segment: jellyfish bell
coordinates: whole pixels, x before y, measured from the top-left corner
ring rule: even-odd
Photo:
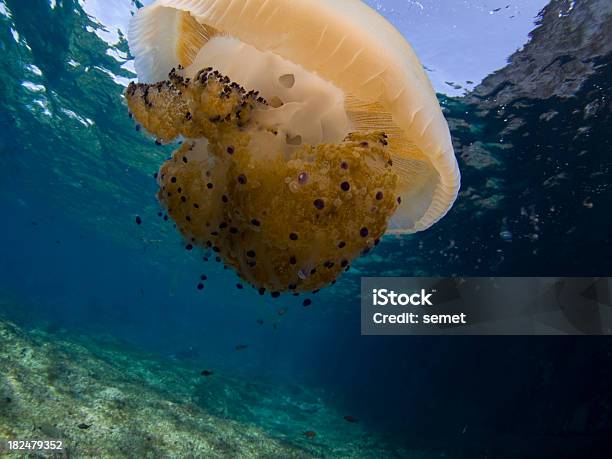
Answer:
[[[459,189],[459,173],[447,126],[430,82],[410,45],[387,21],[359,0],[158,0],[133,16],[128,38],[140,84],[128,87],[128,104],[136,119],[159,138],[168,141],[180,135],[189,139],[161,169],[159,197],[186,236],[217,249],[245,280],[272,290],[312,290],[334,280],[358,254],[374,245],[384,232],[409,233],[424,230],[440,219],[451,208]],[[258,253],[257,260],[243,253]]]

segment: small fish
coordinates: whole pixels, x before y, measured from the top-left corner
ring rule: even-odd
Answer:
[[[316,432],[312,431],[307,431],[303,433],[304,436],[308,438],[313,438],[317,436]]]
[[[264,323],[263,318],[262,320],[261,318],[257,320],[257,322],[259,325],[263,325]]]
[[[282,308],[278,310],[278,315],[281,316],[285,315],[287,313],[288,309],[286,308]]]
[[[188,346],[187,348],[183,348],[170,355],[171,358],[177,360],[189,360],[197,358],[200,356],[200,352],[198,348],[193,346]]]
[[[500,235],[501,239],[507,242],[512,242],[513,236],[513,234],[508,230],[502,230],[500,233]]]
[[[201,373],[202,376],[207,377],[208,377],[214,374],[214,372],[207,370],[203,370]]]
[[[349,415],[345,416],[344,415],[344,419],[348,422],[353,423],[358,423],[359,421],[358,419],[353,416]]]
[[[236,345],[235,350],[238,351],[242,351],[248,348],[248,345],[242,344],[238,344],[240,345]]]
[[[84,430],[89,429],[91,426],[91,424],[88,424],[82,423],[78,425],[78,428]]]

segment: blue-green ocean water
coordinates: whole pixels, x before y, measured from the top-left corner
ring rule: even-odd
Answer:
[[[136,77],[130,70],[127,40],[120,32],[112,46],[100,38],[104,27],[76,1],[6,0],[0,1],[0,171],[0,293],[20,305],[13,313],[18,319],[87,334],[106,333],[162,358],[187,360],[244,378],[291,387],[311,387],[340,410],[359,418],[369,431],[385,435],[391,443],[447,451],[471,451],[482,446],[490,457],[501,457],[518,444],[532,444],[542,457],[600,446],[611,430],[612,343],[605,339],[365,337],[359,335],[359,281],[361,276],[451,276],[612,275],[612,133],[612,78],[609,55],[596,56],[595,69],[569,97],[516,97],[496,107],[495,96],[506,87],[502,84],[484,98],[439,95],[451,128],[463,177],[461,196],[448,216],[426,233],[402,237],[386,237],[375,251],[361,260],[333,287],[311,296],[313,307],[302,308],[303,297],[274,299],[234,288],[238,278],[219,264],[202,262],[202,253],[185,251],[183,241],[171,224],[160,219],[153,175],[173,147],[155,147],[151,138],[135,130],[121,96],[127,81]],[[202,292],[195,287],[203,273],[209,278]],[[125,0],[127,13],[140,5]],[[248,344],[246,352],[235,352],[236,344]]]

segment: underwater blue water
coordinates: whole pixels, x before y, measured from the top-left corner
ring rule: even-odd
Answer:
[[[30,0],[0,1],[0,169],[3,173],[0,182],[0,294],[20,304],[14,314],[28,320],[85,334],[106,333],[157,356],[196,362],[249,379],[315,388],[343,411],[357,416],[371,431],[388,435],[390,441],[439,449],[485,443],[500,458],[506,445],[522,441],[553,445],[602,439],[610,430],[609,392],[611,344],[608,340],[568,338],[360,337],[359,284],[360,276],[532,276],[612,276],[612,191],[610,187],[612,156],[612,79],[609,55],[598,56],[596,69],[570,97],[527,98],[522,94],[505,102],[500,116],[494,94],[483,101],[453,87],[439,97],[450,124],[463,176],[461,196],[448,216],[430,230],[414,236],[386,237],[374,252],[361,260],[333,287],[314,295],[274,299],[236,288],[237,275],[215,263],[205,263],[199,251],[188,252],[173,225],[160,219],[153,175],[173,147],[155,147],[151,138],[135,130],[121,98],[125,83],[136,76],[130,71],[127,41],[120,31],[112,47],[100,37],[110,32],[86,12],[93,2]],[[415,8],[415,2],[370,2],[402,27],[402,8]],[[452,72],[457,60],[444,72],[464,85],[468,74]],[[422,36],[422,45],[434,58],[436,39]],[[500,67],[519,44],[496,56]],[[139,2],[124,1],[119,12],[135,10]],[[209,277],[202,292],[196,288],[201,275]],[[580,409],[588,410],[587,420],[574,419]],[[569,2],[552,2],[556,6],[567,12]],[[312,307],[301,307],[304,297],[313,299]],[[237,344],[249,345],[243,353],[234,351]],[[516,10],[528,6],[507,0]],[[434,8],[423,0],[421,8]]]

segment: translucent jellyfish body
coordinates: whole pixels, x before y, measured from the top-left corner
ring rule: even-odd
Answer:
[[[311,291],[333,282],[354,259],[375,245],[385,232],[413,232],[427,228],[445,214],[454,201],[459,185],[459,175],[446,125],[426,75],[408,44],[387,22],[359,1],[286,0],[250,1],[159,0],[137,12],[130,30],[130,47],[136,58],[136,68],[142,84],[131,84],[126,93],[128,105],[138,122],[164,143],[182,137],[184,143],[162,167],[159,176],[159,199],[190,243],[213,250],[245,280],[263,291]]]

